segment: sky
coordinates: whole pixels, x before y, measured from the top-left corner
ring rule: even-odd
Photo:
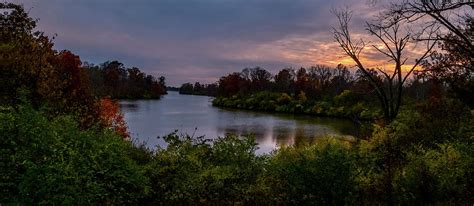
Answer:
[[[23,4],[31,17],[39,19],[38,29],[51,36],[57,35],[54,41],[56,49],[61,50],[65,49],[70,50],[80,56],[82,61],[98,64],[108,60],[119,60],[129,67],[135,66],[149,74],[166,77],[168,86],[177,86],[187,82],[213,83],[223,76],[232,72],[240,71],[246,67],[260,66],[273,73],[287,67],[299,68],[319,64],[334,66],[341,62],[349,66],[353,64],[343,53],[334,40],[331,32],[333,27],[337,26],[337,18],[331,13],[332,9],[348,8],[354,11],[351,29],[355,37],[367,35],[363,28],[364,23],[378,13],[386,1],[380,0],[375,4],[370,0],[133,0],[14,0],[13,2]],[[374,61],[380,58],[369,49],[367,57]]]

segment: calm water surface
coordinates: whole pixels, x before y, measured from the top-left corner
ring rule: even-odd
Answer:
[[[122,112],[123,112],[132,137],[141,142],[145,142],[151,148],[156,148],[156,146],[167,147],[163,139],[156,137],[166,135],[176,130],[180,133],[209,138],[223,137],[226,134],[234,134],[238,135],[251,134],[255,136],[259,146],[258,153],[266,153],[271,151],[281,145],[290,145],[300,141],[309,140],[320,137],[324,135],[357,135],[358,127],[351,122],[346,120],[327,118],[321,118],[306,116],[300,116],[243,111],[241,110],[231,110],[216,108],[211,105],[212,98],[204,96],[180,95],[176,92],[170,92],[160,100],[121,101]]]

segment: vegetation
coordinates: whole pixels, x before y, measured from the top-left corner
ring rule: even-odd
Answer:
[[[212,96],[216,96],[217,94],[217,89],[218,87],[216,83],[212,84],[202,84],[198,82],[197,81],[194,85],[190,83],[186,83],[181,86],[178,90],[180,94],[191,95],[199,95]]]
[[[429,203],[460,204],[470,204],[474,202],[472,191],[474,166],[472,136],[474,129],[473,115],[464,108],[458,108],[456,103],[448,101],[433,105],[419,105],[420,112],[403,113],[387,127],[378,127],[370,139],[357,142],[348,142],[330,137],[281,149],[267,155],[256,155],[257,143],[251,138],[229,136],[213,140],[171,134],[164,137],[169,147],[150,151],[142,146],[133,145],[112,130],[95,127],[86,130],[80,129],[71,116],[59,116],[51,119],[25,104],[16,109],[3,107],[0,112],[0,123],[2,165],[9,169],[1,171],[2,180],[0,202],[26,204],[229,204],[261,204],[265,205],[284,204],[378,204],[392,201],[396,204]],[[449,122],[439,121],[432,123],[426,120],[437,119],[442,113],[425,116],[421,113],[425,107],[440,106],[439,104],[454,104],[459,112],[448,117]],[[421,124],[425,130],[413,130]]]
[[[370,135],[351,141],[328,137],[284,147],[263,155],[254,154],[258,146],[252,137],[228,136],[212,140],[173,133],[164,137],[168,147],[152,150],[128,140],[125,124],[116,101],[102,97],[122,98],[154,98],[164,86],[164,78],[156,81],[134,68],[126,70],[120,62],[107,62],[100,66],[82,65],[79,57],[68,51],[56,52],[50,39],[34,29],[36,24],[19,5],[0,2],[0,9],[10,10],[1,16],[0,69],[1,90],[0,105],[0,204],[11,205],[51,204],[112,205],[185,205],[189,204],[204,205],[310,205],[314,204],[343,205],[409,205],[413,204],[474,205],[474,110],[465,89],[472,83],[472,55],[450,46],[450,40],[466,46],[463,35],[472,36],[472,17],[467,19],[465,27],[454,30],[438,39],[445,53],[430,55],[435,60],[422,63],[427,70],[416,75],[411,84],[395,83],[397,87],[402,86],[404,104],[387,118],[384,106],[377,107],[381,102],[367,73],[381,84],[391,80],[370,69],[352,75],[341,65],[334,69],[322,66],[299,70],[285,69],[273,76],[262,68],[247,69],[220,78],[215,105],[270,111],[305,113],[366,119],[382,116],[381,121],[372,121],[375,130]],[[194,84],[191,90],[200,92],[203,86]],[[403,100],[399,97],[387,102]]]
[[[419,37],[431,39],[432,33],[425,34],[423,30],[421,33],[415,33],[410,30],[401,28],[401,24],[398,20],[399,16],[395,15],[384,19],[380,19],[375,23],[367,23],[366,29],[379,43],[370,45],[394,65],[392,69],[387,69],[375,68],[381,75],[373,72],[362,62],[361,55],[368,44],[362,39],[358,41],[352,38],[349,28],[349,24],[351,17],[351,13],[347,11],[336,12],[339,22],[339,28],[334,30],[334,37],[344,52],[355,62],[358,69],[374,90],[382,109],[385,122],[392,122],[398,114],[402,100],[402,94],[405,83],[410,76],[420,63],[426,59],[432,51],[437,41],[428,41],[420,42],[414,37]],[[413,57],[413,54],[407,56],[405,48],[414,50],[421,43],[426,43],[426,48],[420,56]],[[402,69],[407,62],[412,63],[405,73]],[[387,27],[388,20],[391,24]]]
[[[379,106],[377,95],[372,85],[363,72],[351,73],[346,66],[339,65],[335,68],[319,65],[307,69],[301,68],[296,71],[290,68],[281,70],[274,77],[264,69],[260,68],[245,69],[241,72],[237,72],[223,77],[219,81],[219,93],[213,102],[213,106],[265,111],[290,113],[349,118],[357,122],[364,120],[384,120],[384,109]],[[421,101],[426,98],[432,91],[439,89],[434,82],[425,80],[418,76],[403,88],[405,101],[401,103]],[[370,73],[380,82],[383,82],[383,76],[374,69],[369,69]],[[265,78],[257,77],[258,73],[262,73]]]
[[[391,4],[388,10],[382,13],[384,17],[396,14],[400,17],[395,20],[402,23],[419,22],[423,18],[428,20],[423,26],[417,28],[421,30],[429,30],[433,31],[432,39],[439,41],[442,51],[434,51],[429,59],[423,63],[426,70],[422,74],[428,77],[445,83],[448,87],[449,91],[459,99],[470,106],[474,106],[474,96],[471,92],[474,90],[473,67],[474,44],[472,40],[474,25],[471,12],[473,7],[473,2],[455,1],[440,3],[432,3],[429,1],[419,1],[405,0],[398,4]],[[422,42],[430,39],[418,39]]]
[[[117,61],[109,61],[99,65],[95,65],[86,63],[83,67],[90,79],[91,86],[93,89],[93,94],[96,96],[109,96],[114,99],[159,99],[161,95],[167,94],[166,93],[165,77],[162,76],[157,79],[151,75],[144,74],[138,67],[125,68],[123,64]]]
[[[213,106],[253,110],[272,112],[292,113],[299,114],[306,114],[331,117],[344,117],[358,121],[361,120],[372,120],[380,116],[378,111],[374,109],[370,109],[368,105],[361,102],[356,102],[357,95],[349,90],[345,90],[344,92],[330,100],[324,101],[320,101],[308,100],[305,93],[302,91],[296,96],[291,96],[286,93],[261,92],[243,97],[235,95],[231,97],[220,97],[213,100]]]
[[[95,127],[85,130],[79,129],[78,125],[71,116],[59,116],[52,119],[28,106],[21,106],[17,109],[2,107],[0,115],[1,151],[2,162],[0,203],[29,204],[133,204],[145,197],[150,190],[149,181],[144,171],[133,158],[132,154],[135,149],[131,143],[123,140],[121,136],[111,130]]]

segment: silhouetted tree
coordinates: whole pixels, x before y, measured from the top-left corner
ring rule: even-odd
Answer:
[[[242,78],[240,73],[238,73],[236,72],[220,78],[219,83],[219,87],[220,87],[219,91],[219,95],[224,96],[231,96],[239,93],[240,89],[240,87],[239,87],[241,83],[246,81],[246,80]]]
[[[409,29],[401,30],[399,22],[390,20],[390,26],[386,27],[386,19],[381,19],[377,24],[367,23],[366,28],[369,33],[378,40],[382,46],[378,45],[372,45],[373,48],[388,59],[393,65],[392,71],[386,71],[376,68],[384,77],[383,82],[377,81],[373,75],[369,72],[367,67],[359,56],[366,46],[365,41],[361,40],[357,41],[353,39],[349,31],[349,24],[351,17],[351,12],[347,11],[336,11],[335,13],[339,21],[339,27],[333,31],[335,39],[346,54],[355,62],[357,67],[364,75],[375,90],[384,114],[384,120],[388,123],[392,121],[397,116],[402,100],[403,85],[411,74],[430,54],[437,41],[426,41],[426,49],[420,56],[413,59],[413,65],[405,73],[402,68],[410,58],[405,56],[405,48],[408,46],[413,46],[420,42],[415,40],[415,37],[425,36],[430,39],[434,32],[422,33],[412,33]],[[401,18],[395,16],[392,18]]]
[[[126,68],[121,62],[115,61],[109,61],[97,66],[89,64],[84,65],[85,70],[88,72],[93,86],[94,94],[101,97],[108,96],[116,99],[131,98],[135,99],[146,98],[160,98],[160,96],[166,93],[165,77],[162,76],[157,79],[153,76],[142,72],[138,67]]]
[[[307,87],[308,89],[308,84],[309,78],[305,68],[299,68],[301,69],[297,70],[296,74],[295,89],[295,93],[299,93],[302,91],[306,91]]]
[[[250,73],[251,87],[252,91],[262,91],[268,89],[271,81],[272,77],[271,73],[270,73],[264,69],[259,67],[254,67],[256,68],[251,68],[249,69]]]
[[[281,92],[285,92],[289,93],[293,92],[293,89],[295,81],[295,72],[293,69],[289,68],[285,68],[285,69],[280,70],[278,74],[275,75],[274,79],[275,83],[275,87],[276,91]]]
[[[421,30],[431,30],[434,34],[427,38],[422,38],[419,40],[432,40],[434,39],[445,42],[455,47],[460,51],[467,54],[472,57],[474,54],[474,43],[470,34],[465,32],[470,25],[469,23],[465,24],[465,22],[473,21],[472,12],[474,8],[474,1],[452,0],[448,1],[434,0],[402,0],[404,1],[393,3],[391,4],[388,10],[382,13],[382,18],[388,19],[387,27],[398,24],[403,23],[409,24],[413,23],[417,23],[415,28],[419,28]],[[445,29],[439,29],[440,27]],[[452,38],[454,36],[457,38]]]
[[[353,77],[347,67],[341,64],[339,64],[335,69],[334,74],[332,78],[328,87],[329,91],[327,93],[331,96],[337,95],[338,94],[347,89],[349,89],[353,82]]]
[[[451,90],[458,98],[472,107],[474,104],[474,95],[471,94],[474,87],[473,73],[474,71],[473,63],[474,59],[474,42],[473,17],[474,1],[445,1],[425,0],[421,1],[413,0],[405,0],[401,2],[392,3],[387,11],[383,13],[383,18],[392,20],[388,26],[398,23],[413,24],[413,28],[416,28],[422,31],[431,30],[435,34],[428,38],[419,38],[420,41],[425,41],[436,40],[440,41],[440,47],[443,52],[434,52],[431,56],[431,61],[426,61],[424,65],[426,69],[425,74],[419,73],[435,80],[433,81],[442,81],[448,84]],[[397,16],[400,18],[389,18],[392,16]]]
[[[17,103],[20,95],[20,90],[28,90],[30,94],[28,99],[32,104],[37,105],[49,98],[58,95],[55,89],[58,85],[57,79],[49,61],[54,58],[55,51],[52,49],[53,45],[49,38],[39,31],[35,31],[37,22],[29,17],[22,6],[11,3],[0,3],[0,9],[3,12],[8,11],[6,15],[2,13],[0,21],[1,28],[0,32],[0,81],[2,85],[0,88],[0,104],[12,104]]]

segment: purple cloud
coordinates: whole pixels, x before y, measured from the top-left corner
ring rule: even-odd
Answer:
[[[331,28],[338,23],[330,10],[347,6],[355,11],[354,18],[355,33],[366,34],[361,26],[367,17],[376,13],[380,8],[381,2],[374,6],[366,0],[336,0],[332,1],[318,0],[186,0],[139,0],[135,1],[115,0],[85,0],[81,1],[65,0],[17,1],[13,2],[24,4],[31,16],[40,19],[39,28],[49,34],[57,34],[56,49],[69,49],[81,56],[82,60],[97,63],[116,59],[128,66],[138,66],[147,73],[166,76],[169,85],[177,86],[185,82],[199,81],[208,83],[216,81],[220,76],[252,66],[261,66],[273,72],[288,66],[296,67],[317,64],[336,64],[341,58],[340,51],[332,39]]]

